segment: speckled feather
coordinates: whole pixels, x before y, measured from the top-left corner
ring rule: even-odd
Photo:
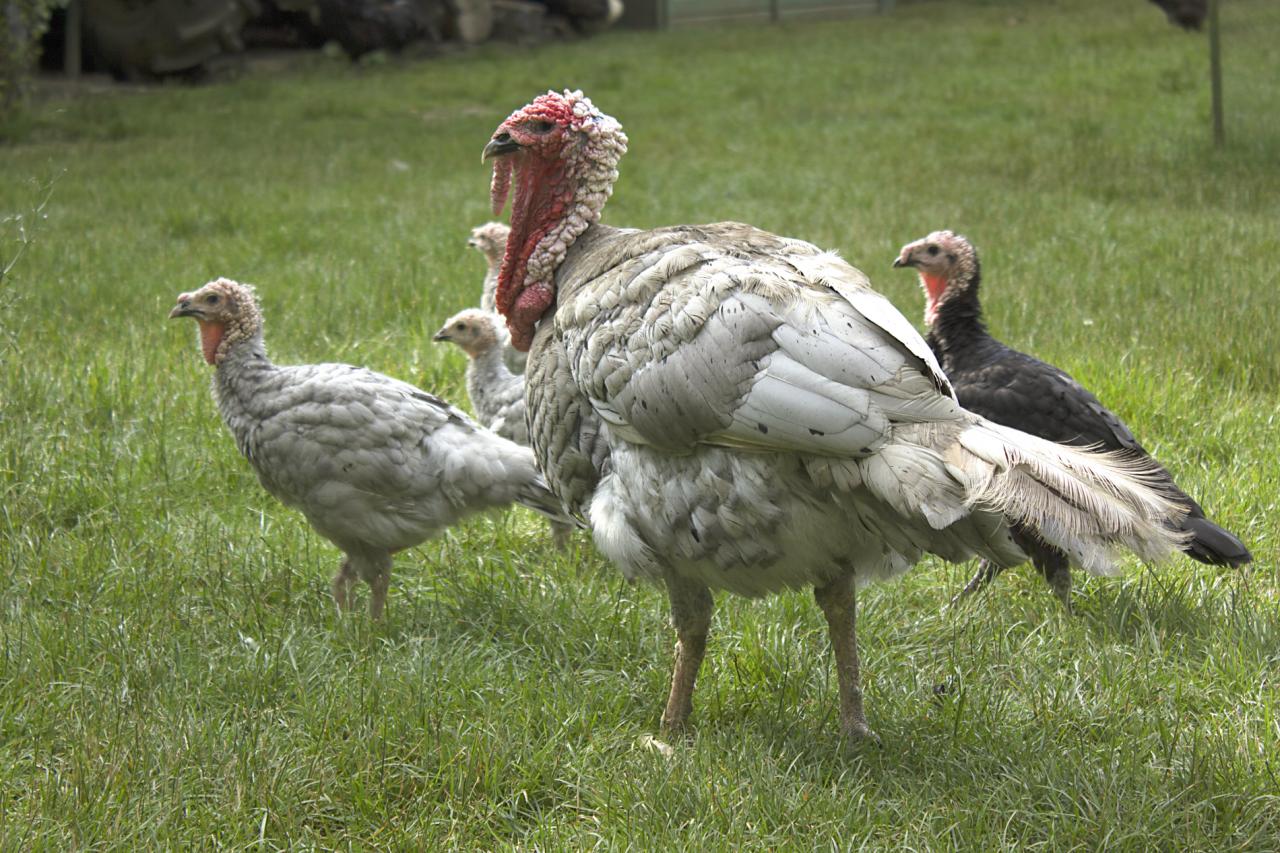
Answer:
[[[348,559],[335,582],[335,596],[348,568],[371,583],[390,572],[390,553],[418,544],[471,513],[520,502],[543,513],[564,518],[560,505],[543,483],[530,450],[486,430],[440,398],[385,375],[344,364],[277,366],[266,356],[260,315],[251,289],[222,278],[193,294],[183,294],[172,316],[194,316],[204,325],[226,328],[215,354],[214,394],[223,419],[266,490],[282,502],[301,511],[316,530],[344,551]],[[210,295],[222,300],[197,314]],[[381,599],[377,595],[371,609],[376,617],[381,610]]]
[[[395,551],[419,543],[471,512],[535,496],[539,481],[526,450],[483,429],[443,400],[373,371],[339,363],[284,367],[232,358],[220,365],[215,384],[219,409],[242,451],[252,464],[264,487],[281,501],[302,511],[316,530],[342,548],[362,543]]]
[[[598,546],[630,576],[675,577],[752,596],[855,574],[862,582],[903,572],[928,550],[956,560],[975,551],[1001,564],[1023,560],[1005,522],[1027,522],[1093,572],[1111,571],[1120,546],[1150,557],[1164,554],[1175,540],[1163,523],[1178,511],[1143,484],[1143,468],[1073,451],[989,424],[959,408],[939,364],[914,328],[850,266],[829,252],[734,222],[630,232],[598,224],[628,141],[616,120],[598,111],[580,91],[548,92],[508,117],[493,134],[484,156],[496,155],[491,194],[495,212],[514,188],[512,228],[495,298],[518,347],[532,347],[526,388],[532,445],[551,486],[575,510],[589,514]]]

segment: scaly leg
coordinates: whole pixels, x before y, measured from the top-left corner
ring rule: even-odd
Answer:
[[[863,698],[860,680],[860,666],[856,635],[856,597],[853,574],[847,574],[824,586],[815,586],[814,595],[827,620],[836,666],[840,699],[840,724],[842,734],[849,738],[879,740],[867,723],[863,708]]]
[[[377,555],[369,560],[369,569],[364,578],[371,588],[370,605],[370,618],[375,621],[381,619],[390,582],[392,559],[390,553],[383,553]]]
[[[571,538],[575,528],[569,525],[562,523],[549,520],[548,524],[553,538],[553,542],[558,551],[563,553],[571,550],[572,542]]]
[[[662,719],[662,729],[674,733],[684,727],[692,710],[692,696],[698,671],[705,653],[707,636],[714,603],[710,590],[701,584],[678,577],[669,572],[664,576],[670,600],[672,622],[678,637],[670,694]]]
[[[985,588],[993,579],[1005,569],[988,560],[982,559],[976,572],[963,589],[952,598],[950,604],[954,606],[964,599]]]
[[[334,576],[331,584],[332,596],[340,612],[350,611],[354,603],[354,585],[357,578],[357,574],[352,564],[350,557],[345,557],[338,571]]]

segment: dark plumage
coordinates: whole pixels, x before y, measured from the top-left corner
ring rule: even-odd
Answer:
[[[904,246],[893,266],[916,268],[926,297],[927,341],[952,384],[962,406],[990,420],[1058,443],[1127,452],[1150,460],[1150,456],[1122,421],[1065,371],[1009,347],[989,335],[982,318],[978,292],[981,276],[977,252],[964,237],[943,230]],[[1169,472],[1157,463],[1157,487],[1188,509],[1181,527],[1191,535],[1183,552],[1201,562],[1214,565],[1240,566],[1251,561],[1251,553],[1237,537],[1207,519],[1201,505],[1178,488]],[[1015,538],[1063,601],[1067,603],[1071,584],[1067,556],[1024,530],[1015,530]],[[961,595],[973,592],[991,580],[1001,569],[985,562]]]
[[[1170,22],[1188,30],[1200,30],[1208,12],[1208,3],[1204,0],[1151,0],[1163,10]]]

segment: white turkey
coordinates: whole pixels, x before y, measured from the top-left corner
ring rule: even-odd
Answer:
[[[480,251],[486,260],[487,267],[482,286],[480,306],[483,311],[495,312],[495,295],[499,271],[505,251],[509,228],[506,224],[499,222],[489,222],[472,229],[468,245]],[[499,323],[499,340],[502,345],[503,360],[513,374],[523,374],[526,367],[527,354],[512,347],[505,324]]]
[[[525,413],[524,377],[510,371],[503,359],[504,340],[509,340],[500,316],[493,312],[473,308],[462,311],[450,318],[433,337],[433,341],[453,343],[468,356],[466,383],[473,410],[482,425],[503,437],[523,445],[529,445],[529,436]],[[573,528],[562,522],[548,520],[557,547],[566,548]]]
[[[628,141],[617,121],[597,110],[581,92],[547,93],[515,112],[496,129],[482,155],[495,160],[491,193],[495,213],[514,195],[511,229],[495,299],[518,348],[530,350],[526,389],[532,446],[554,492],[590,520],[596,545],[629,576],[665,583],[678,642],[664,729],[686,725],[713,607],[713,588],[753,597],[810,585],[828,623],[838,674],[841,731],[852,738],[871,735],[864,715],[855,629],[855,585],[897,576],[929,551],[958,562],[975,553],[1004,565],[1026,560],[1010,536],[1010,522],[1028,525],[1092,572],[1111,572],[1119,549],[1162,558],[1180,542],[1166,526],[1179,510],[1143,483],[1145,467],[1055,445],[988,422],[961,409],[935,359],[915,329],[846,262],[809,244],[732,222],[642,230],[612,228],[598,223]]]
[[[215,368],[212,388],[223,419],[266,490],[287,505],[299,509],[316,531],[336,545],[346,556],[332,582],[333,597],[341,610],[351,609],[357,577],[371,586],[369,612],[374,619],[382,616],[394,553],[422,542],[471,513],[518,502],[549,515],[560,515],[560,506],[536,470],[531,451],[482,428],[450,404],[411,385],[366,369],[342,364],[277,366],[268,359],[264,343],[262,317],[253,287],[222,278],[179,296],[169,318],[190,317],[197,321],[204,359]]]

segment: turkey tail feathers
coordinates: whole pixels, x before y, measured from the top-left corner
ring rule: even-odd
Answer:
[[[1239,567],[1251,562],[1253,558],[1247,547],[1238,537],[1205,518],[1187,517],[1182,524],[1182,529],[1190,533],[1192,537],[1182,547],[1183,552],[1201,563],[1234,567]]]
[[[1158,560],[1187,545],[1189,534],[1181,529],[1187,509],[1158,491],[1159,472],[1152,463],[1123,454],[1093,452],[1057,444],[981,419],[959,433],[958,442],[947,452],[949,471],[967,486],[968,506],[994,510],[1036,532],[1045,542],[1065,552],[1075,564],[1094,574],[1113,574],[1116,570],[1115,561],[1121,548],[1132,551],[1144,560]]]

